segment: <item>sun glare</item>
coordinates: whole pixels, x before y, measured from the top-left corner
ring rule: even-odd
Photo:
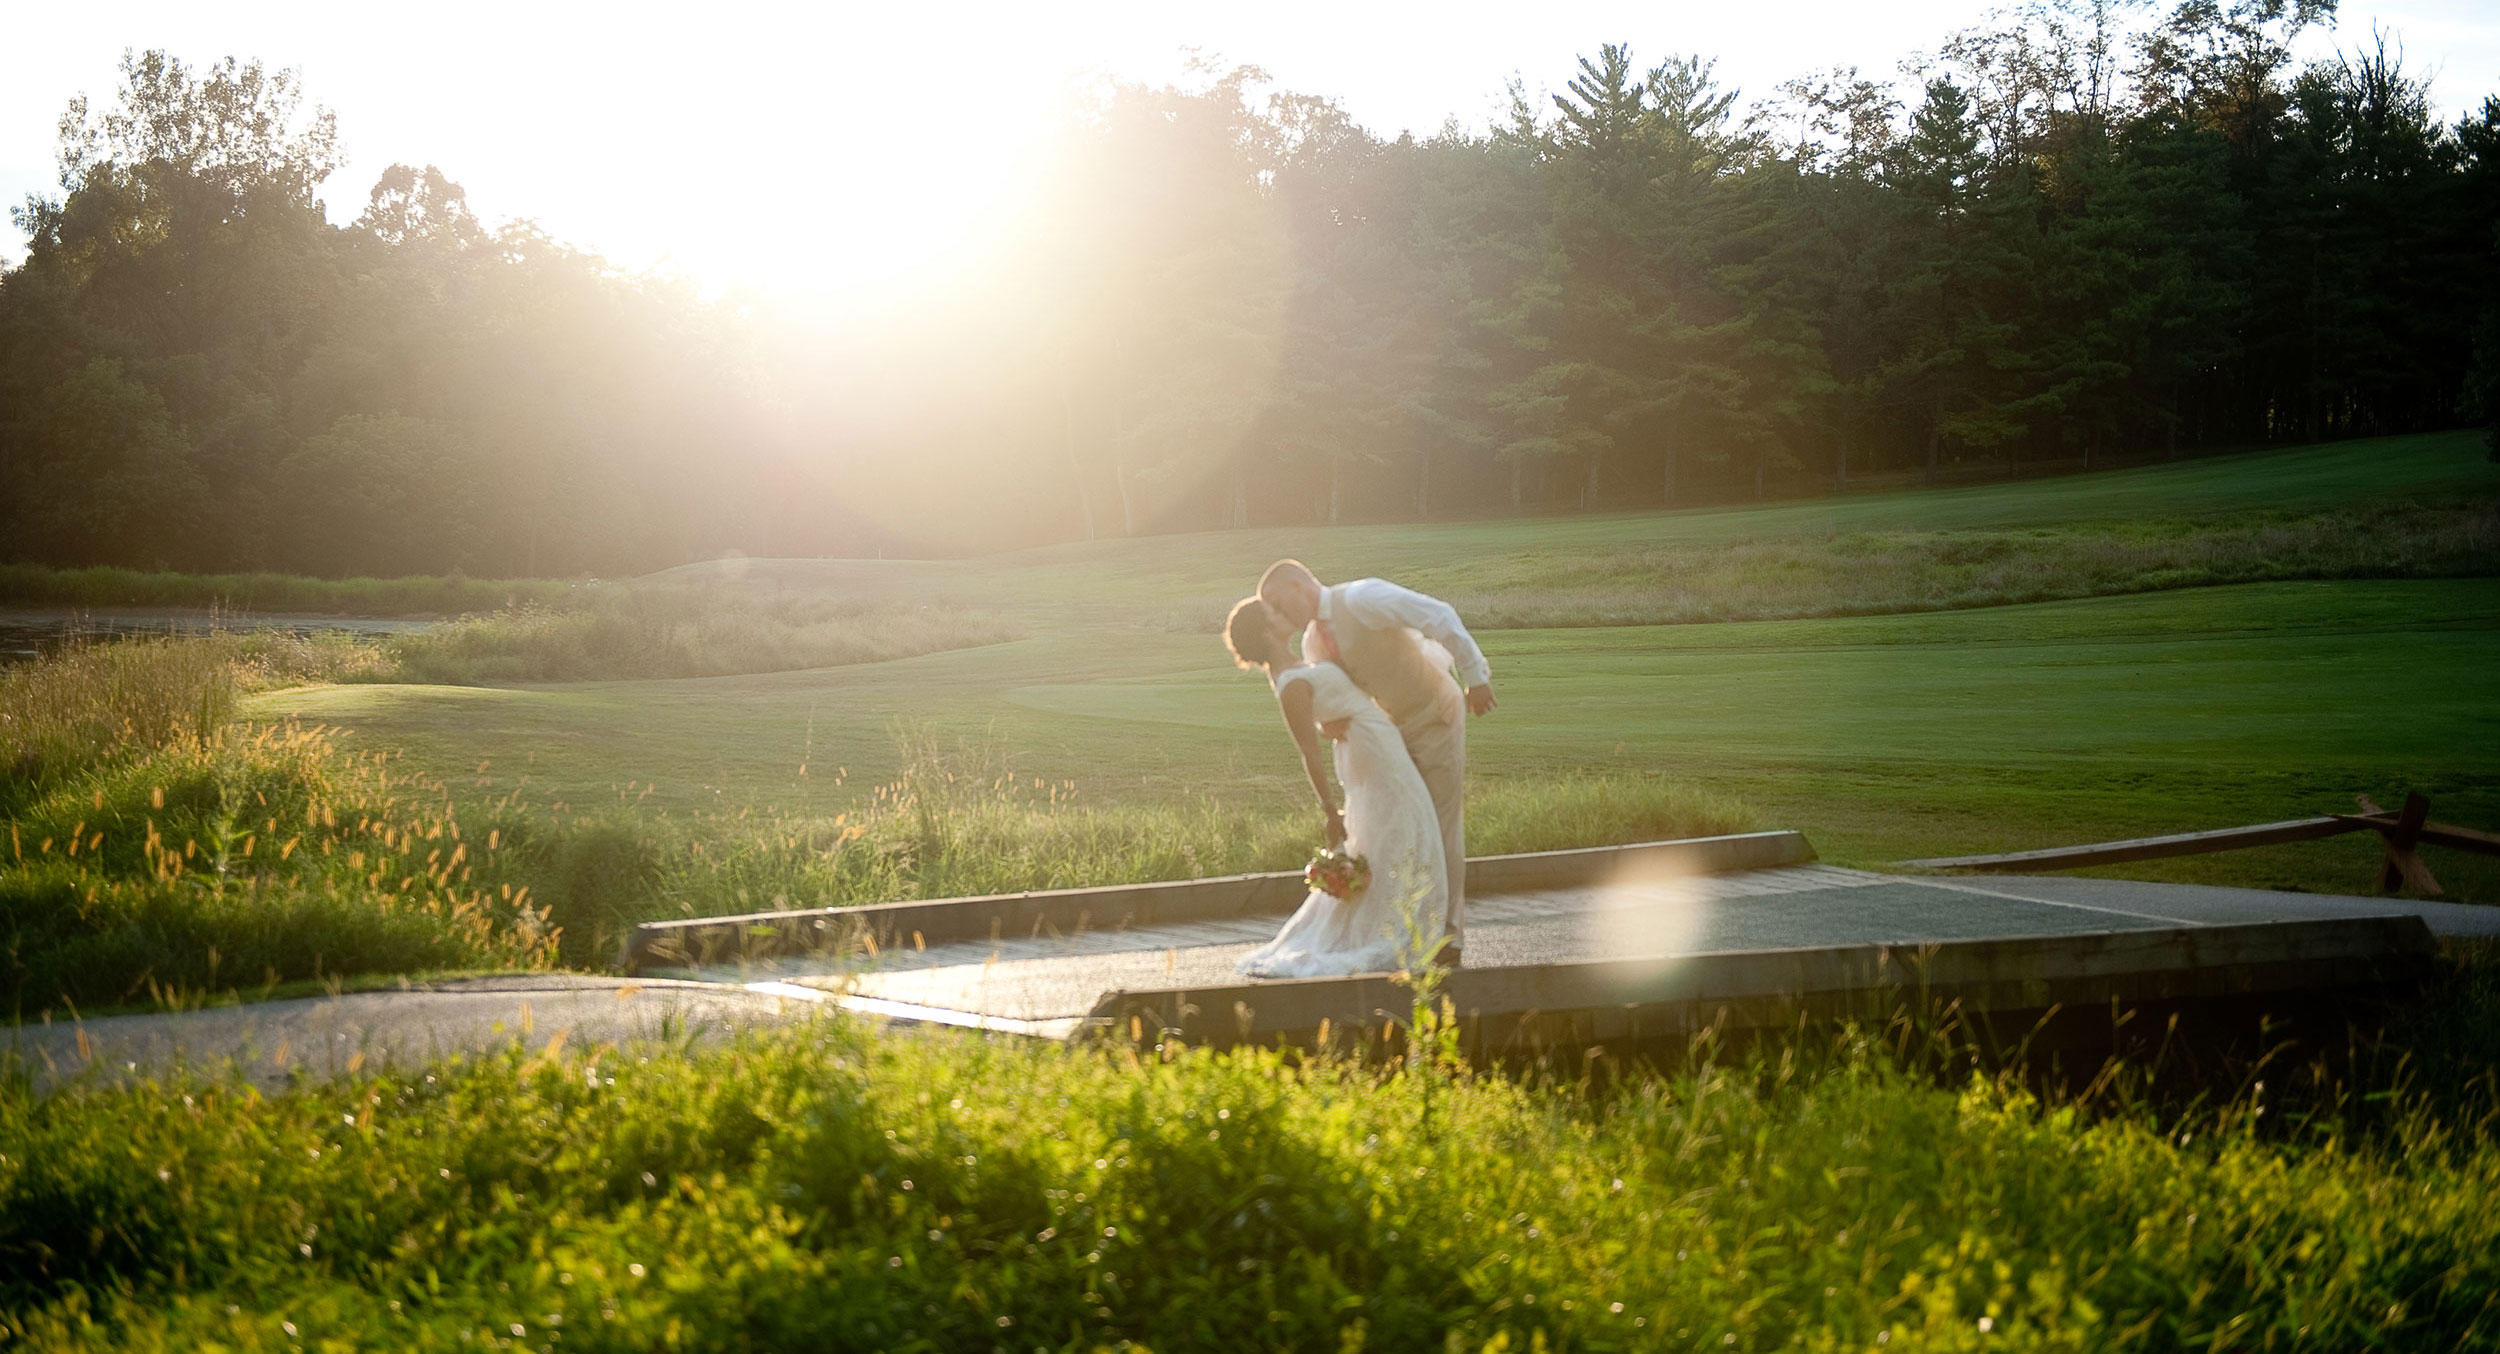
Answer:
[[[1759,13],[1598,2],[1546,17],[1475,5],[1155,5],[1119,0],[1050,8],[980,4],[959,7],[718,5],[663,24],[629,14],[592,21],[559,8],[448,0],[431,22],[378,32],[293,0],[210,7],[132,0],[47,13],[0,60],[0,112],[29,139],[0,147],[0,197],[52,190],[46,132],[71,94],[110,98],[118,53],[159,47],[198,62],[231,54],[301,71],[311,97],[338,110],[350,163],[324,189],[335,220],[353,219],[376,175],[391,163],[438,164],[490,221],[523,218],[623,266],[679,272],[713,292],[738,291],[885,312],[961,287],[1016,225],[1012,205],[1044,164],[1053,116],[1070,84],[1099,75],[1149,83],[1185,80],[1191,63],[1256,62],[1282,87],[1337,99],[1378,135],[1429,135],[1450,119],[1478,129],[1502,113],[1505,80],[1520,78],[1532,98],[1569,75],[1573,58],[1598,41],[1629,40],[1650,54],[1692,50],[1716,57],[1720,79],[1754,97],[1814,68],[1854,62],[1879,75],[1904,57],[1901,13],[1819,0],[1782,7],[1790,22],[1766,26]],[[2384,17],[2453,53],[2462,96],[2494,45],[2492,27],[2439,0],[2415,0],[2411,7],[2343,8],[2348,35]],[[1988,0],[1923,0],[1912,26],[1942,33],[1989,10]],[[2306,56],[2326,56],[2338,38],[2324,29],[2304,39]]]

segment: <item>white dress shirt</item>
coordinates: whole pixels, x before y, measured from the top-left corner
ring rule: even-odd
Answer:
[[[1489,684],[1489,664],[1453,609],[1445,602],[1379,578],[1363,578],[1320,591],[1319,620],[1332,621],[1335,599],[1342,596],[1344,608],[1357,623],[1376,629],[1406,626],[1439,643],[1452,655],[1462,688]]]

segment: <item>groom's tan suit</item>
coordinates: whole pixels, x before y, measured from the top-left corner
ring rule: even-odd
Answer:
[[[1464,831],[1465,701],[1449,667],[1422,642],[1428,638],[1444,648],[1468,687],[1489,682],[1489,669],[1479,648],[1448,604],[1374,577],[1323,588],[1318,615],[1305,639],[1305,657],[1331,657],[1394,720],[1431,796],[1438,820],[1447,864],[1449,903],[1447,933],[1454,942],[1463,937],[1466,858]]]

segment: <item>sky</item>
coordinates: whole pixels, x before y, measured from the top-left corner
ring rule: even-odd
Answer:
[[[109,103],[122,51],[158,47],[197,65],[228,55],[299,69],[310,100],[335,109],[350,162],[323,190],[333,220],[353,220],[375,178],[393,162],[441,166],[491,224],[520,217],[628,267],[674,270],[709,288],[870,303],[907,294],[997,231],[999,209],[1037,168],[1053,110],[1072,80],[1103,76],[1160,81],[1183,78],[1192,55],[1263,68],[1280,88],[1333,97],[1378,134],[1488,124],[1515,76],[1533,92],[1558,88],[1601,42],[1627,42],[1644,62],[1690,51],[1717,59],[1720,81],[1756,98],[1796,75],[1850,64],[1881,75],[1996,7],[1994,0],[1592,0],[1496,5],[1470,0],[1062,0],[1058,3],[766,5],[733,0],[676,6],[450,0],[425,6],[347,6],[291,0],[124,0],[86,5],[15,6],[0,53],[0,199],[55,192],[56,121],[73,94]],[[2486,0],[2347,0],[2337,30],[2303,40],[2305,58],[2366,41],[2374,24],[2392,32],[2448,117],[2500,90],[2500,5]],[[16,260],[24,238],[0,224],[0,259]]]

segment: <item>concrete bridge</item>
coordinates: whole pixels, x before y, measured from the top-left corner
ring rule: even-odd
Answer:
[[[1704,1027],[1738,1030],[1836,1014],[1883,1017],[1907,1003],[2010,1016],[2215,1001],[2273,1009],[2401,988],[2421,974],[2438,937],[2500,936],[2500,907],[2058,877],[1889,875],[1819,864],[1801,833],[1768,833],[1471,860],[1468,960],[1442,987],[1472,1051],[1483,1054],[1673,1043]],[[232,1065],[265,1086],[486,1048],[671,1040],[828,1011],[1058,1040],[1098,1032],[1218,1046],[1364,1038],[1409,1018],[1414,990],[1394,975],[1255,982],[1232,970],[1303,897],[1298,873],[661,922],[641,929],[628,956],[634,977],[535,974],[430,983],[212,1009],[21,1025],[0,1035],[0,1046],[46,1086],[82,1076],[158,1075],[185,1065]]]
[[[1803,1015],[1886,1014],[1904,1001],[2007,1014],[2220,998],[2296,998],[2401,985],[2419,976],[2439,934],[2500,934],[2500,909],[2093,879],[1905,877],[1820,865],[1802,833],[1766,833],[1471,860],[1467,962],[1441,986],[1479,1052],[1682,1038],[1699,1029],[1788,1024]],[[1101,1028],[1175,1032],[1191,1044],[1297,1043],[1407,1019],[1413,984],[1394,975],[1259,981],[1238,977],[1233,964],[1267,938],[1303,895],[1298,874],[1273,875],[649,924],[636,936],[630,961],[652,972],[899,1018],[1058,1039]]]

